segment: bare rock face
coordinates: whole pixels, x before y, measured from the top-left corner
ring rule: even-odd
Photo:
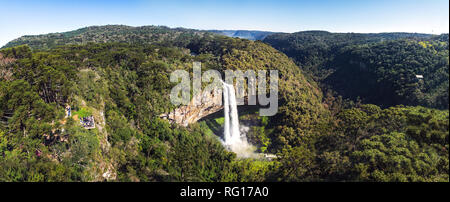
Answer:
[[[175,123],[186,127],[190,124],[194,123],[203,118],[209,115],[217,112],[223,109],[222,100],[222,90],[215,90],[211,92],[203,92],[194,97],[191,101],[187,106],[181,106],[173,111],[167,114],[163,114],[159,117],[169,120],[171,123]]]
[[[0,80],[5,79],[3,80],[12,81],[13,69],[10,65],[11,64],[12,64],[17,60],[13,58],[4,58],[4,57],[0,52]]]

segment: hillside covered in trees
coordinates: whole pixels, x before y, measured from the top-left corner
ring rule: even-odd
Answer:
[[[236,37],[239,38],[251,40],[263,40],[268,36],[274,34],[274,32],[260,31],[240,30],[207,30],[210,32],[226,36],[236,38]]]
[[[71,32],[36,36],[26,36],[8,43],[0,52],[0,181],[243,181],[449,181],[448,38],[412,34],[363,36],[350,43],[343,39],[328,39],[342,45],[322,45],[313,41],[309,43],[298,42],[294,45],[280,41],[277,45],[273,42],[278,35],[270,35],[262,42],[227,37],[202,31],[156,27],[101,26],[85,28]],[[169,112],[175,108],[169,101],[170,89],[176,84],[169,81],[169,74],[176,69],[191,70],[193,61],[202,61],[202,70],[213,69],[220,70],[275,69],[280,71],[279,99],[280,107],[275,117],[259,117],[253,110],[241,110],[241,121],[250,120],[258,123],[251,128],[247,136],[262,152],[277,154],[277,159],[242,159],[225,149],[219,140],[215,125],[220,124],[220,119],[211,117],[185,127],[170,123],[160,118],[161,114]],[[395,100],[391,103],[350,88],[366,86],[377,93],[385,93]],[[362,84],[364,80],[351,80],[336,75],[360,74],[353,69],[360,69],[362,75],[376,76],[375,83]],[[78,118],[94,117],[96,128],[86,131]],[[424,80],[414,85],[408,73],[424,74]],[[309,33],[311,40],[318,40],[321,34]],[[337,95],[322,94],[331,88]],[[358,102],[348,99],[359,96],[363,100]],[[447,106],[441,106],[446,101],[441,95],[447,93]],[[71,115],[65,115],[67,106],[71,107]],[[339,79],[347,79],[352,85],[345,82],[339,83]],[[325,66],[330,63],[339,65]]]
[[[324,91],[330,90],[345,98],[356,100],[360,99],[366,103],[376,104],[385,107],[394,106],[400,104],[418,106],[424,106],[442,109],[448,109],[449,85],[449,69],[448,34],[436,35],[401,33],[387,33],[377,34],[333,33],[318,31],[312,31],[289,34],[276,34],[268,36],[264,41],[289,56],[305,71],[319,83]]]

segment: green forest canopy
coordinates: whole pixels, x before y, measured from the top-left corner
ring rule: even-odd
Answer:
[[[24,37],[8,44],[6,48],[0,50],[0,137],[0,181],[94,181],[105,180],[104,173],[114,173],[116,181],[413,181],[448,181],[449,165],[448,149],[449,111],[426,107],[442,108],[442,90],[448,94],[448,41],[432,38],[418,41],[411,39],[393,39],[389,41],[346,45],[333,54],[330,60],[342,66],[321,79],[321,62],[311,61],[309,66],[296,59],[298,66],[284,54],[262,42],[230,38],[193,30],[150,27],[103,26],[87,28],[67,33]],[[278,69],[280,73],[280,108],[278,114],[265,120],[252,138],[264,145],[268,152],[275,153],[280,157],[272,161],[238,158],[223,147],[205,122],[196,123],[184,128],[160,119],[159,115],[175,108],[168,101],[169,91],[174,84],[169,82],[169,75],[173,70],[182,68],[189,70],[193,61],[201,61],[204,69]],[[408,70],[410,65],[425,72],[425,79],[435,79],[423,82],[420,92],[412,91],[418,88],[401,82],[395,85],[395,102],[369,104],[347,101],[337,96],[323,96],[319,86],[323,87],[336,74],[346,68],[359,68],[350,61],[369,61],[367,71],[375,73],[377,83],[396,82],[397,78],[407,74],[395,68]],[[68,104],[75,110],[90,111],[100,125],[92,130],[86,130],[74,120],[68,118],[64,123],[64,107]],[[349,86],[338,86],[332,89],[345,96]],[[376,92],[383,93],[391,88],[372,84]],[[415,97],[414,103],[403,103],[409,96]],[[402,58],[414,58],[417,62],[406,61]],[[378,67],[383,64],[383,71]]]

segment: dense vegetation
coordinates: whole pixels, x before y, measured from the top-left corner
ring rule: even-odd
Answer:
[[[442,109],[448,109],[449,85],[448,81],[449,75],[448,33],[438,36],[419,34],[396,33],[374,34],[339,34],[324,32],[301,32],[292,34],[276,34],[268,36],[264,41],[293,58],[302,69],[307,72],[317,81],[322,84],[322,88],[325,92],[329,90],[334,91],[339,95],[354,100],[360,99],[366,103],[371,103],[386,107],[402,104],[407,105],[418,105]],[[422,75],[424,79],[418,79],[415,75]]]
[[[193,30],[147,27],[105,26],[86,28],[66,33],[23,37],[8,44],[6,48],[0,50],[0,181],[100,181],[105,180],[128,181],[448,181],[449,167],[448,144],[449,118],[448,110],[431,109],[419,106],[412,107],[398,106],[387,108],[345,100],[340,97],[324,96],[313,78],[316,74],[304,75],[312,71],[299,67],[284,54],[261,42],[230,38]],[[161,119],[160,115],[176,108],[168,100],[170,89],[176,84],[169,82],[169,74],[176,69],[190,70],[194,61],[202,61],[202,70],[215,69],[222,71],[228,69],[276,69],[280,70],[279,111],[275,117],[259,117],[253,109],[240,109],[241,120],[257,123],[249,130],[248,139],[258,147],[259,151],[277,154],[278,158],[272,161],[261,159],[240,159],[223,147],[215,133],[221,118],[211,117],[185,128]],[[447,75],[434,74],[435,83],[424,81],[422,105],[438,105],[445,100],[438,96],[428,97],[438,90],[448,90],[448,44],[440,43],[440,48],[430,39],[419,46],[410,41],[395,41],[390,45],[380,43],[346,46],[338,53],[353,57],[357,61],[374,56],[363,48],[378,49],[397,63],[404,64],[396,51],[384,49],[410,43],[411,50],[405,58],[413,57],[420,62],[431,60],[434,69],[423,69],[431,72],[446,71],[440,65],[447,65]],[[95,129],[85,130],[76,118],[93,116],[97,125]],[[390,81],[401,73],[394,72],[389,74],[382,74],[384,81]],[[64,108],[71,105],[73,118],[65,117]],[[383,58],[374,58],[370,66],[386,62]],[[447,57],[447,63],[432,58]],[[427,53],[433,45],[436,54]],[[385,69],[392,68],[389,61]],[[429,48],[421,51],[424,44]]]
[[[274,32],[259,31],[239,30],[207,30],[210,32],[219,34],[230,37],[234,37],[251,40],[263,40],[268,36],[272,34],[274,34]]]
[[[133,27],[121,25],[110,25],[106,26],[96,26],[88,27],[69,32],[48,34],[49,35],[24,36],[10,42],[3,47],[6,48],[26,44],[33,49],[47,50],[58,46],[72,44],[85,44],[90,42],[94,43],[119,42],[137,44],[145,44],[156,43],[168,45],[184,46],[194,39],[203,38],[202,36],[211,35],[207,32],[201,32],[182,28],[172,29],[162,26],[153,26]]]

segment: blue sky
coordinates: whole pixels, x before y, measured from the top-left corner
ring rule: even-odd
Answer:
[[[285,32],[294,32],[308,30],[325,30],[333,32],[359,32],[363,33],[376,32],[413,32],[441,34],[449,32],[449,0],[316,0],[312,1],[292,0],[231,0],[227,1],[211,0],[166,0],[162,1],[126,0],[122,1],[114,0],[80,0],[76,1],[36,0],[0,0],[0,47],[9,41],[24,35],[39,34],[68,31],[92,25],[121,24],[134,26],[151,25],[165,25],[171,27],[182,27],[200,29],[235,29],[258,30]]]

